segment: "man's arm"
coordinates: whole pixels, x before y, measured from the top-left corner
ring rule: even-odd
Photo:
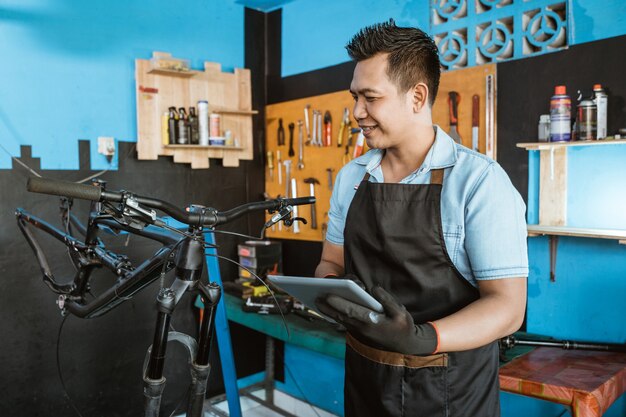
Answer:
[[[315,274],[316,277],[325,277],[329,275],[342,276],[345,274],[344,263],[344,249],[342,245],[336,245],[324,240],[322,255],[321,256],[321,260],[316,269]]]
[[[433,322],[437,329],[439,339],[438,352],[460,351],[479,347],[512,333],[519,329],[523,321],[526,304],[526,278],[521,277],[478,281],[480,298],[456,313]]]

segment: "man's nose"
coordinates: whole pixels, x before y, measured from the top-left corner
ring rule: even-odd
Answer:
[[[353,114],[354,118],[358,121],[366,118],[367,116],[367,112],[365,104],[364,105],[364,100],[358,98],[355,102],[353,110]]]

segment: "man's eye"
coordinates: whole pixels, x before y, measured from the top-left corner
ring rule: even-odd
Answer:
[[[376,97],[366,96],[365,99],[369,102],[374,101],[378,98]]]
[[[359,100],[358,99],[357,96],[353,95],[352,97],[355,102]]]

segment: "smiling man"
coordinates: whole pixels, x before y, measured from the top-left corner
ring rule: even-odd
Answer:
[[[392,21],[363,28],[347,45],[348,54],[357,62],[350,89],[355,101],[353,113],[371,150],[345,166],[337,176],[329,214],[330,220],[320,264],[315,272],[318,277],[345,276],[360,282],[386,309],[381,315],[334,295],[318,300],[318,308],[347,327],[345,402],[346,416],[476,416],[499,416],[498,339],[519,329],[524,317],[528,269],[524,203],[501,167],[491,159],[455,143],[440,127],[433,125],[431,111],[438,89],[440,69],[437,47],[431,38],[420,29],[399,27]]]

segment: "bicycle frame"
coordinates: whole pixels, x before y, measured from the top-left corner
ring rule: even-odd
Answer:
[[[165,381],[163,371],[168,340],[180,342],[186,346],[190,357],[192,382],[187,413],[188,417],[202,417],[207,383],[210,371],[209,354],[214,329],[215,309],[221,297],[221,288],[215,283],[205,283],[200,279],[205,261],[205,241],[203,228],[226,223],[251,211],[267,210],[274,214],[265,228],[281,220],[288,226],[300,218],[291,218],[292,205],[313,203],[315,199],[311,197],[248,203],[222,213],[214,209],[196,205],[190,206],[186,212],[164,201],[135,195],[127,192],[108,192],[103,182],[96,180],[92,186],[31,177],[27,186],[30,191],[92,200],[87,227],[83,226],[71,213],[72,200],[64,197],[61,206],[65,232],[19,208],[15,212],[19,227],[37,257],[44,281],[53,292],[59,294],[58,304],[63,314],[70,313],[83,318],[98,317],[125,301],[168,271],[175,268],[175,279],[169,288],[161,288],[157,297],[157,315],[153,343],[148,350],[147,362],[144,368],[144,405],[146,417],[158,417]],[[102,228],[121,230],[157,241],[164,245],[138,267],[133,267],[127,257],[108,251],[98,236]],[[188,291],[199,293],[203,299],[204,307],[198,341],[187,335],[168,331],[171,316],[182,297]],[[57,283],[43,250],[29,227],[46,232],[68,248],[76,273],[71,283]],[[108,268],[119,279],[112,287],[88,302],[85,296],[90,288],[90,278],[94,268]],[[156,212],[150,208],[160,209],[188,225],[187,232],[176,231],[156,217]],[[152,229],[152,224],[182,234],[183,238]],[[72,235],[72,226],[85,237],[83,242]],[[170,259],[176,248],[176,259]]]

